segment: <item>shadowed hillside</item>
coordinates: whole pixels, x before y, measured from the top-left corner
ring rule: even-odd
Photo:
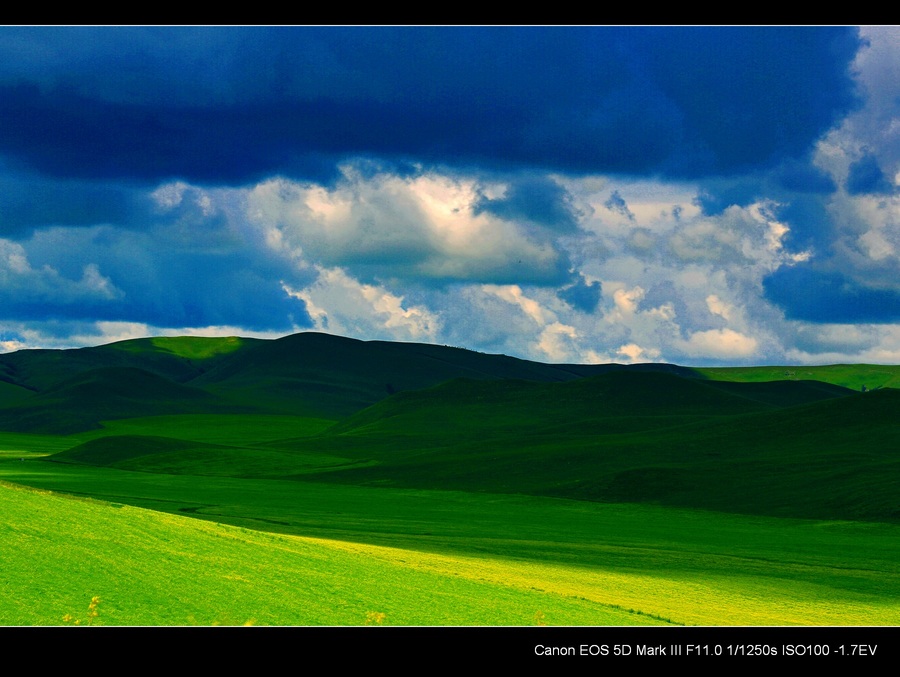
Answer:
[[[7,379],[0,394],[0,430],[65,434],[93,430],[100,439],[79,439],[55,461],[157,473],[303,480],[347,484],[530,494],[603,502],[640,502],[765,515],[894,521],[900,517],[894,489],[900,481],[900,428],[896,424],[900,391],[882,387],[863,393],[819,380],[762,380],[766,368],[700,372],[671,365],[552,365],[440,346],[346,339],[318,333],[304,333],[273,340],[178,338],[144,339],[73,351],[28,351],[0,356],[0,369]],[[808,369],[814,374],[850,382],[890,377],[895,368],[837,366]],[[135,417],[145,421],[121,435],[101,424]],[[171,415],[192,415],[206,433],[194,435],[189,419],[173,419]]]
[[[99,421],[151,415],[186,413],[200,413],[211,410],[228,411],[215,396],[205,391],[175,382],[153,373],[134,367],[107,367],[88,370],[68,378],[10,406],[0,410],[0,430],[25,432],[47,432],[65,434],[98,427]]]
[[[319,452],[354,459],[366,465],[314,476],[321,481],[387,486],[525,493],[607,502],[633,501],[758,514],[845,519],[897,520],[900,514],[894,488],[900,480],[900,428],[896,424],[900,391],[888,389],[862,394],[818,382],[724,383],[691,380],[665,374],[614,374],[555,384],[455,381],[429,390],[400,394],[353,416],[317,437],[268,443],[298,453]]]
[[[136,416],[175,413],[221,413],[246,412],[342,418],[398,392],[430,387],[454,378],[491,379],[524,379],[545,382],[568,381],[593,374],[626,369],[620,365],[552,365],[442,346],[376,341],[367,342],[312,332],[307,332],[269,341],[256,339],[184,337],[135,339],[92,348],[68,350],[25,350],[0,356],[0,430],[67,433],[99,427],[101,421]],[[691,374],[691,370],[669,365],[640,365],[629,369],[655,369]]]
[[[101,600],[103,622],[175,623],[228,616],[236,598],[268,622],[361,623],[372,617],[410,623],[487,622],[507,623],[896,624],[900,467],[900,391],[886,386],[897,368],[843,365],[809,368],[772,381],[772,367],[705,372],[669,365],[551,365],[439,346],[361,341],[310,333],[273,340],[178,338],[144,339],[73,351],[24,351],[0,357],[0,478],[89,500],[5,492],[6,542],[14,593],[0,612],[10,622],[51,623],[78,616],[78,599]],[[505,615],[458,615],[457,608],[474,594],[478,585],[476,610],[506,608]],[[329,539],[309,549],[296,536]],[[398,585],[382,595],[388,577]]]

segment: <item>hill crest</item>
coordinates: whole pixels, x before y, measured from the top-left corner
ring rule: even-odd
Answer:
[[[695,369],[666,363],[618,364],[552,364],[434,344],[362,340],[316,332],[303,332],[274,339],[230,337],[152,337],[126,340],[100,346],[65,350],[24,350],[0,355],[0,376],[6,397],[0,400],[0,430],[66,432],[98,428],[103,420],[143,415],[166,413],[265,413],[343,419],[396,394],[432,388],[459,378],[477,381],[522,381],[534,383],[565,383],[609,376],[609,384],[639,373],[692,380],[694,391],[723,404],[736,396],[773,404],[771,396],[788,398],[780,404],[791,403],[794,391],[779,389],[777,394],[760,382],[749,388],[725,382],[763,381],[785,367]],[[794,369],[806,378],[824,382],[817,386],[823,398],[838,395],[828,383],[856,387],[864,381],[869,389],[900,382],[900,366],[831,366]],[[633,405],[642,406],[666,390],[662,387],[656,394],[651,387]],[[808,385],[802,394],[801,399],[812,396]]]

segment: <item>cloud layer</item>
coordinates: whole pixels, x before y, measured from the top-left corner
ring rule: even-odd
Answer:
[[[900,353],[900,114],[900,34],[896,28],[65,28],[0,28],[0,115],[0,349],[81,345],[153,333],[232,333],[267,337],[311,328],[365,338],[436,342],[557,362],[646,361],[715,364],[840,361],[895,361]]]
[[[22,165],[52,175],[156,181],[177,178],[204,183],[245,183],[273,174],[319,180],[343,157],[362,155],[445,164],[501,168],[524,166],[577,173],[658,173],[681,178],[764,167],[784,157],[798,157],[855,104],[854,91],[847,67],[860,41],[853,30],[842,28],[481,28],[26,28],[4,28],[0,49],[0,150]]]

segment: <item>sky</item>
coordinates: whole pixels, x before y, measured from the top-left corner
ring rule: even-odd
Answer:
[[[900,363],[900,27],[0,27],[0,350],[78,347],[152,335],[252,336],[268,339],[310,329],[358,338],[442,344],[554,363],[665,362],[689,365]]]

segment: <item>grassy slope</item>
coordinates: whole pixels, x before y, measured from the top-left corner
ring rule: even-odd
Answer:
[[[246,349],[258,343],[255,339],[189,337],[161,338],[127,340],[101,346],[67,350],[24,350],[0,355],[0,380],[21,385],[36,391],[43,391],[57,383],[94,369],[121,367],[139,368],[175,382],[184,382],[193,378],[215,365],[219,359],[239,350]]]
[[[895,525],[755,518],[634,505],[605,505],[534,497],[330,486],[288,482],[166,476],[25,461],[0,463],[2,476],[16,481],[102,496],[119,503],[132,503],[245,527],[344,540],[343,551],[375,555],[393,567],[381,573],[370,561],[355,571],[332,568],[321,560],[287,568],[321,582],[325,603],[351,595],[389,599],[402,586],[412,606],[423,605],[423,596],[444,589],[443,582],[406,576],[409,569],[483,580],[493,586],[468,590],[468,609],[502,607],[507,603],[493,585],[561,595],[633,610],[687,624],[723,625],[736,624],[900,624],[900,540]],[[269,566],[283,568],[280,543],[247,555],[253,565],[227,563],[228,552],[213,544],[204,556],[194,556],[192,546],[168,525],[150,534],[142,524],[183,525],[141,513],[130,526],[101,525],[79,544],[75,535],[87,519],[68,505],[46,515],[16,500],[2,509],[13,516],[3,550],[18,553],[23,580],[12,581],[13,589],[28,590],[32,560],[49,560],[41,544],[51,547],[60,529],[74,536],[56,557],[78,567],[81,602],[68,602],[77,611],[93,594],[109,595],[89,582],[107,580],[100,567],[112,565],[113,579],[134,582],[117,603],[123,607],[163,586],[153,562],[161,556],[174,582],[172,594],[188,605],[207,604],[218,614],[193,616],[202,624],[219,619],[224,609],[251,608],[219,596],[216,561],[222,560],[239,576],[270,586],[261,575]],[[350,617],[336,614],[297,622],[359,623],[359,609]],[[73,573],[63,565],[41,575],[40,580],[73,580]],[[513,622],[529,623],[538,609],[545,612],[549,623],[568,622],[548,614],[546,604]],[[33,542],[8,541],[10,532],[36,530]],[[121,552],[118,543],[142,545],[136,559]],[[144,622],[171,623],[171,616],[164,619],[143,608]],[[623,621],[601,616],[572,622],[594,624]],[[200,584],[192,591],[185,578],[199,570]],[[413,622],[479,622],[420,617]],[[286,600],[305,599],[302,591],[283,591]],[[284,622],[252,611],[258,622]],[[393,548],[375,552],[367,544]],[[386,613],[385,606],[366,605]],[[234,613],[231,622],[246,620]]]
[[[366,464],[348,458],[313,453],[301,455],[275,450],[206,443],[200,441],[150,435],[110,435],[95,438],[53,456],[54,461],[149,472],[205,476],[254,477],[280,478],[319,470]]]
[[[481,580],[497,583],[518,581],[527,588],[554,591],[689,624],[900,624],[895,600],[900,598],[896,527],[875,524],[753,518],[636,505],[620,506],[532,497],[461,492],[417,491],[289,482],[168,475],[13,459],[0,465],[0,472],[12,480],[248,527],[401,548],[380,555],[448,573],[459,570],[464,559]],[[181,416],[118,422],[118,432],[162,429],[172,435],[216,430],[216,418]],[[240,439],[243,444],[300,425],[297,420],[249,417]],[[17,435],[6,437],[7,447],[33,445],[51,451],[61,438]],[[194,615],[197,623],[243,621],[220,612],[211,620]],[[445,558],[425,565],[419,553],[433,553]],[[525,568],[513,571],[502,563],[511,559]],[[493,604],[492,592],[485,590],[480,603]],[[157,617],[144,616],[146,623],[170,623]],[[261,420],[279,424],[271,431],[260,425]],[[145,573],[141,586],[153,588]],[[192,594],[185,588],[180,597],[190,599]],[[312,423],[310,433],[322,427]]]
[[[150,339],[150,343],[156,351],[167,352],[180,357],[195,360],[208,360],[217,356],[227,355],[238,351],[258,341],[258,339],[248,339],[237,337],[208,338],[204,337],[155,337]],[[124,341],[115,345],[120,349],[128,350],[134,348],[136,352],[143,353],[147,350],[144,342],[132,341]]]
[[[416,573],[468,573],[485,585],[547,591],[606,609],[590,624],[662,617],[697,624],[900,624],[896,527],[865,520],[897,520],[897,392],[888,390],[854,397],[819,383],[763,383],[773,368],[706,372],[710,380],[685,383],[649,373],[642,388],[631,388],[646,369],[607,369],[609,377],[562,383],[485,382],[486,378],[514,376],[564,382],[592,373],[588,368],[542,365],[433,346],[352,342],[313,334],[272,342],[194,339],[141,340],[81,351],[27,351],[0,358],[0,380],[8,404],[30,400],[32,408],[6,409],[18,421],[26,411],[57,422],[72,412],[45,393],[89,403],[86,422],[133,414],[185,412],[185,401],[207,413],[114,421],[107,428],[66,438],[0,432],[0,474],[14,481],[257,529],[343,539],[336,569],[322,565],[321,583],[333,594],[342,574],[372,581],[362,570],[380,558],[391,570],[373,569],[378,576],[414,591],[409,605],[399,597],[392,621],[445,585],[437,579],[407,577],[410,562]],[[400,393],[328,430],[328,421],[286,416],[218,415],[224,408],[201,385],[237,404],[283,413],[345,414],[394,390],[433,384],[430,378],[461,375],[472,377],[420,393]],[[105,525],[93,558],[74,532],[64,538],[85,581],[102,580],[100,561],[126,564],[131,556],[118,550]],[[856,389],[889,384],[896,367],[833,366],[809,374]],[[24,541],[9,527],[0,548],[25,558],[6,584],[15,593],[28,589],[30,550],[61,562],[61,555]],[[18,515],[20,531],[37,530],[40,543],[53,542],[66,518],[30,506],[31,518],[6,502],[3,515]],[[220,615],[183,621],[153,620],[152,603],[137,605],[142,623],[244,622],[221,609],[231,592],[208,600]],[[123,599],[133,600],[156,585],[137,560],[119,575],[138,581]],[[466,609],[513,603],[494,587],[470,591]],[[134,380],[134,359],[149,369],[139,380],[145,401],[126,391],[113,407],[106,394]],[[72,448],[68,458],[97,466],[36,462],[36,456]],[[718,514],[708,510],[828,518],[828,522]],[[652,502],[707,510],[563,500],[551,496],[607,501]],[[176,604],[203,604],[186,582]],[[66,612],[76,614],[96,592],[82,591]],[[347,554],[368,559],[356,570],[342,569]],[[649,615],[616,620],[616,605]],[[48,579],[73,576],[61,563],[47,571]],[[513,623],[535,622],[541,609],[521,615]],[[46,597],[43,587],[19,608]],[[352,620],[329,620],[338,624],[362,622],[356,607]],[[292,476],[294,481],[239,479]],[[258,573],[265,550],[253,555]],[[27,388],[41,386],[45,394],[29,395]],[[194,536],[177,542],[184,553]],[[322,587],[309,593],[325,599]]]
[[[212,410],[224,413],[230,410],[213,395],[203,390],[178,383],[148,371],[132,367],[107,367],[83,372],[64,380],[14,405],[0,410],[0,429],[17,432],[44,432],[64,434],[98,428],[101,421],[157,414],[198,413]]]
[[[0,407],[4,407],[16,404],[26,399],[34,393],[24,387],[3,381],[0,381]]]
[[[0,483],[0,545],[4,554],[0,625],[61,625],[69,623],[100,625],[213,625],[217,624],[364,625],[367,621],[390,625],[427,625],[632,624],[655,624],[661,621],[567,593],[564,584],[539,591],[529,586],[529,566],[495,559],[449,558],[405,551],[270,534],[125,506],[57,496]],[[94,597],[99,598],[94,618],[87,609]]]
[[[516,378],[550,382],[565,381],[608,371],[653,369],[688,374],[694,371],[670,365],[553,365],[435,345],[373,341],[367,342],[307,331],[272,341],[239,338],[165,337],[129,340],[98,347],[70,350],[26,350],[0,355],[0,407],[16,406],[0,413],[0,429],[39,432],[66,432],[96,428],[101,421],[137,415],[132,409],[98,408],[97,400],[65,392],[71,385],[92,381],[103,382],[113,389],[129,388],[139,393],[142,381],[152,377],[175,392],[181,387],[191,387],[209,395],[203,409],[207,413],[248,412],[340,418],[377,402],[395,392],[429,387],[453,378],[492,379]],[[145,414],[177,413],[160,400],[167,396],[161,393],[155,402],[144,397]],[[126,375],[135,368],[146,374],[136,383]],[[119,384],[109,376],[119,372]]]
[[[458,436],[493,435],[498,431],[532,433],[539,431],[597,434],[679,424],[695,420],[773,410],[789,404],[806,404],[849,395],[849,391],[833,386],[817,383],[741,384],[708,382],[660,373],[615,372],[565,383],[538,383],[512,380],[485,382],[459,379],[425,390],[398,394],[346,419],[333,429],[332,433],[359,434],[371,430],[416,436],[432,434],[451,439]]]
[[[900,388],[900,365],[878,365],[855,364],[851,365],[793,366],[728,367],[716,368],[696,368],[697,373],[711,380],[741,382],[757,382],[791,380],[813,380],[842,386],[857,391],[866,386],[869,390],[882,387],[893,388]]]
[[[173,416],[114,422],[107,432],[119,437],[95,440],[57,457],[60,461],[105,465],[148,472],[245,477],[313,479],[350,484],[525,493],[611,502],[634,501],[744,513],[833,519],[896,520],[900,515],[893,490],[900,478],[900,464],[892,452],[900,445],[900,430],[895,424],[899,393],[893,390],[857,394],[820,383],[723,384],[691,380],[664,374],[611,374],[564,383],[458,380],[426,391],[401,393],[328,429],[326,421],[283,417]],[[807,402],[802,406],[783,408],[784,401]]]
[[[104,422],[104,430],[89,434],[93,436],[109,434],[155,435],[162,434],[180,439],[207,442],[215,444],[254,445],[295,435],[307,437],[320,433],[334,424],[334,420],[282,415],[247,415],[233,414],[225,416],[218,414],[155,416]]]
[[[367,466],[327,473],[320,480],[356,484],[526,493],[602,501],[636,501],[743,513],[835,519],[897,520],[900,516],[894,488],[900,480],[900,429],[896,424],[900,391],[890,390],[858,394],[817,383],[717,384],[657,374],[604,376],[561,384],[455,382],[426,391],[401,394],[345,420],[318,437],[272,442],[268,446],[370,461]],[[779,406],[787,401],[807,403],[792,407]]]
[[[0,429],[39,432],[66,432],[96,428],[101,421],[138,415],[193,412],[220,413],[250,412],[341,418],[382,400],[392,393],[427,388],[454,378],[483,379],[520,379],[552,383],[602,374],[640,374],[657,372],[722,381],[758,381],[789,378],[813,378],[859,389],[864,382],[871,388],[898,383],[898,368],[867,365],[797,368],[691,369],[669,365],[553,365],[435,345],[354,340],[310,331],[271,341],[239,338],[163,337],[130,340],[97,347],[72,350],[25,350],[0,356]],[[142,401],[143,411],[127,406],[112,406],[97,397],[83,397],[80,391],[89,380],[113,390],[132,389],[128,399]],[[162,400],[179,400],[178,389],[188,387],[207,394],[201,408],[172,407]],[[140,392],[148,379],[156,379],[154,400]],[[137,379],[129,376],[135,368],[145,374]],[[160,384],[168,384],[169,395]]]
[[[345,416],[375,403],[396,392],[429,387],[453,378],[465,377],[477,379],[522,378],[543,381],[560,381],[578,378],[588,367],[553,365],[435,345],[373,341],[367,342],[312,332],[305,332],[260,344],[226,359],[193,381],[194,385],[205,388],[236,403],[264,406],[274,413],[293,413],[334,418]]]
[[[0,429],[8,431],[65,433],[96,428],[102,420],[157,414],[209,411],[238,411],[233,406],[229,408],[208,392],[190,386],[189,382],[233,353],[248,349],[260,341],[254,339],[180,337],[130,340],[97,347],[69,350],[25,350],[0,356]]]

